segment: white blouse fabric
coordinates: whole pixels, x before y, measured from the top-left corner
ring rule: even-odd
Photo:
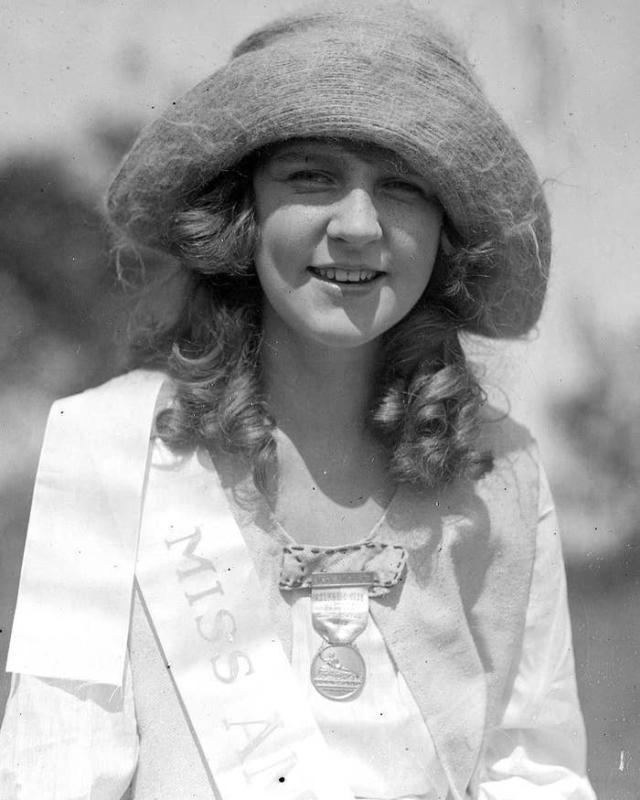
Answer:
[[[489,736],[479,777],[477,800],[594,800],[595,796],[584,773],[584,729],[577,697],[563,562],[556,518],[548,486],[542,481],[536,557],[523,648],[515,685],[500,728]],[[125,800],[137,765],[138,743],[131,676],[128,665],[123,688],[15,675],[0,735],[0,797],[6,800]],[[292,606],[292,667],[308,690],[308,699],[329,746],[344,764],[355,797],[367,800],[445,800],[449,789],[426,725],[401,674],[397,673],[373,618],[357,643],[370,669],[366,689],[354,701],[339,703],[324,699],[308,684],[309,665],[321,642],[310,623],[309,598],[303,597]]]

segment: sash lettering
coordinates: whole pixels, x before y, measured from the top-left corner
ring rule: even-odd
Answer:
[[[168,549],[180,543],[186,543],[181,554],[184,563],[180,564],[176,570],[178,580],[189,588],[197,588],[195,592],[183,591],[184,595],[190,606],[216,595],[224,596],[224,591],[214,564],[211,560],[195,552],[202,539],[201,526],[196,526],[192,534],[171,540],[165,538],[165,543]],[[230,645],[234,643],[237,631],[236,621],[232,613],[226,608],[219,609],[214,613],[209,606],[206,611],[195,617],[195,626],[200,637],[213,644]],[[226,653],[216,652],[210,659],[213,673],[218,680],[224,683],[231,683],[242,675],[250,675],[254,670],[248,654],[236,649]]]

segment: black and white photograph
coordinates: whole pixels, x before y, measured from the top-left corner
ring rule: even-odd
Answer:
[[[59,0],[6,0],[0,10],[1,81],[0,172],[0,800],[636,800],[640,795],[640,180],[640,7],[632,0],[324,0]]]

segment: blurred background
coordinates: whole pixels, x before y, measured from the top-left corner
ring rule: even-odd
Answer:
[[[515,416],[529,424],[539,440],[559,508],[567,563],[579,685],[589,736],[590,776],[601,800],[635,800],[640,792],[640,696],[637,689],[640,660],[640,571],[640,191],[640,93],[640,6],[633,0],[436,0],[427,3],[465,41],[489,96],[522,139],[545,180],[554,220],[555,256],[549,301],[538,331],[526,342],[506,345],[471,342],[469,346],[486,371],[488,389],[501,399],[507,394]],[[34,474],[48,407],[54,399],[99,383],[122,369],[128,303],[118,282],[99,207],[111,174],[141,126],[228,56],[232,44],[256,25],[299,4],[285,0],[162,0],[57,0],[4,0],[0,13],[3,101],[0,113],[0,639],[0,667],[4,667]],[[0,677],[0,710],[8,690],[7,676]]]

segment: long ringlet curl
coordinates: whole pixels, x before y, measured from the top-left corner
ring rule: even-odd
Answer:
[[[174,218],[167,236],[187,275],[181,309],[172,324],[139,323],[132,336],[132,365],[165,369],[177,387],[172,405],[158,413],[156,434],[171,447],[178,450],[200,446],[240,456],[251,469],[256,488],[266,496],[273,490],[277,467],[277,448],[273,432],[276,425],[264,396],[260,365],[262,294],[252,261],[258,233],[249,181],[253,164],[248,162],[223,175],[210,190]],[[458,332],[463,322],[452,308],[465,291],[465,263],[473,264],[473,253],[440,253],[430,285],[411,312],[383,337],[378,378],[367,424],[389,450],[391,472],[396,480],[429,487],[441,486],[459,477],[478,478],[491,468],[491,456],[476,449],[484,395],[464,355]]]
[[[397,480],[432,487],[442,486],[459,477],[479,478],[492,467],[492,454],[477,449],[480,413],[486,397],[468,363],[460,341],[455,320],[447,308],[432,303],[426,295],[412,311],[384,339],[379,380],[380,390],[371,409],[370,427],[389,448],[391,473]]]
[[[247,182],[246,174],[239,167],[217,182],[214,190],[206,193],[175,218],[167,235],[180,262],[185,283],[182,288],[182,305],[174,321],[164,324],[141,318],[131,333],[131,365],[164,369],[175,383],[175,395],[172,404],[158,413],[155,426],[156,434],[173,449],[182,450],[201,445],[242,456],[251,467],[256,487],[265,494],[269,491],[269,465],[276,463],[276,445],[272,432],[275,424],[262,394],[259,362],[262,333],[262,294],[252,261],[257,231],[252,205],[245,189]]]

